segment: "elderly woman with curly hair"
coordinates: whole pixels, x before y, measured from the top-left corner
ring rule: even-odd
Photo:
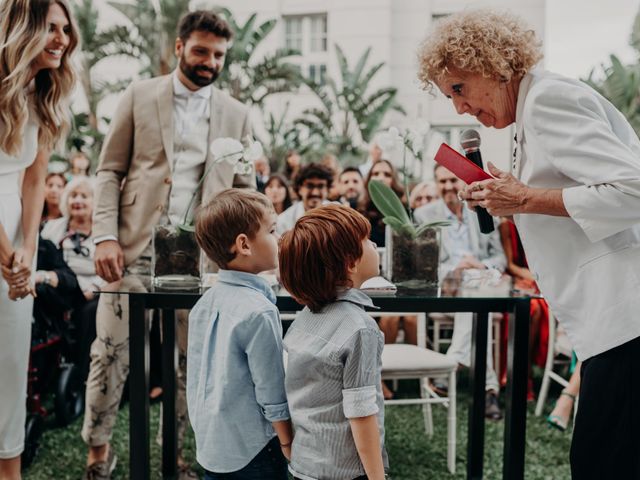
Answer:
[[[34,291],[32,269],[36,249],[38,229],[44,202],[44,188],[49,152],[68,127],[68,99],[73,89],[75,76],[70,57],[78,42],[78,34],[67,2],[63,0],[4,0],[0,5],[0,260],[3,278],[0,282],[0,435],[0,479],[20,479],[20,455],[24,447],[25,403],[32,308]]]
[[[488,165],[493,178],[468,185],[460,194],[470,207],[483,206],[491,215],[512,217],[518,229],[529,264],[548,303],[567,332],[582,363],[582,386],[571,451],[572,478],[640,478],[640,415],[637,408],[640,397],[640,197],[640,140],[625,118],[613,105],[584,83],[545,71],[536,65],[543,56],[534,33],[514,15],[487,10],[461,12],[441,20],[421,46],[419,77],[426,89],[435,86],[450,99],[459,114],[470,114],[486,127],[505,128],[515,124],[515,150],[508,173]]]

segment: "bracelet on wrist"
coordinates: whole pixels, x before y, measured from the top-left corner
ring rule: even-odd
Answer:
[[[292,445],[292,441],[289,442],[284,444],[280,443],[280,446],[283,448],[290,447]]]

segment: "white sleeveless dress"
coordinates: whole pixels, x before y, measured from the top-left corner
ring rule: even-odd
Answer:
[[[23,451],[26,411],[27,376],[33,304],[33,297],[29,296],[21,300],[11,301],[8,297],[8,285],[0,275],[0,459],[9,459],[20,455]],[[16,249],[22,245],[21,220],[22,207],[19,184],[22,172],[34,162],[37,151],[38,126],[30,120],[24,130],[22,152],[16,156],[10,156],[0,149],[0,223]]]

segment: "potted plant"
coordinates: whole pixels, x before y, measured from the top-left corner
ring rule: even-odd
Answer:
[[[218,138],[212,142],[210,148],[215,160],[205,170],[192,194],[190,201],[178,225],[158,225],[154,227],[153,238],[153,251],[152,268],[154,285],[159,288],[186,289],[199,288],[201,273],[200,250],[195,238],[195,228],[193,221],[196,202],[200,197],[202,186],[210,171],[216,164],[225,161],[234,167],[234,174],[247,175],[253,173],[253,161],[264,153],[260,143],[251,139],[246,140],[246,148],[240,141],[230,138]]]
[[[438,284],[438,272],[440,252],[440,227],[449,225],[449,221],[438,221],[416,225],[409,205],[405,206],[391,188],[379,181],[374,180],[369,182],[368,190],[372,201],[383,216],[383,222],[387,225],[385,242],[386,246],[385,264],[387,279],[399,286],[411,288],[420,288]],[[408,149],[416,158],[421,159],[421,140],[423,134],[418,130],[408,130],[403,136],[393,127],[382,137],[381,146],[386,151],[392,150],[400,142],[403,146],[403,167],[404,185],[407,201],[409,197],[408,180],[406,169],[406,154]]]

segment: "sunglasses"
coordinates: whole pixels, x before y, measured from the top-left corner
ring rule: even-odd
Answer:
[[[59,243],[59,247],[62,248],[63,242],[67,239],[71,240],[73,246],[73,250],[76,255],[80,255],[86,257],[90,257],[90,252],[89,248],[81,244],[91,235],[89,235],[79,232],[73,231],[69,231],[62,239]]]

